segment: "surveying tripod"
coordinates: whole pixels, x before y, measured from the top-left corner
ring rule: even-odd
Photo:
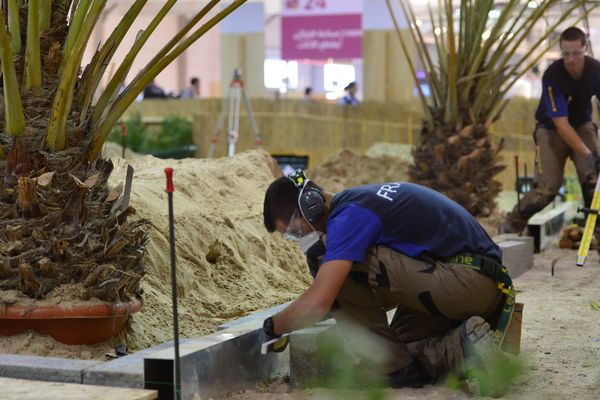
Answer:
[[[262,142],[254,116],[250,102],[244,89],[244,83],[241,78],[241,72],[239,68],[236,68],[233,73],[233,78],[229,86],[229,91],[228,96],[223,98],[222,106],[217,121],[209,149],[207,158],[211,158],[213,154],[223,127],[226,111],[228,114],[228,132],[227,136],[228,144],[228,156],[231,157],[235,154],[235,148],[239,135],[239,122],[241,99],[243,99],[253,135],[254,137],[256,146],[262,148]]]

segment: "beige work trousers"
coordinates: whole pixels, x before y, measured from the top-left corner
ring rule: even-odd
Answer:
[[[574,163],[586,206],[590,206],[597,178],[593,169],[587,162],[585,158],[573,150],[560,136],[557,131],[540,127],[535,130],[536,150],[536,166],[534,174],[534,189],[524,195],[520,202],[520,206],[516,205],[511,213],[513,219],[512,223],[518,231],[522,230],[533,215],[548,205],[558,193],[563,183],[564,170],[567,158],[571,159]],[[597,149],[597,128],[594,123],[589,122],[576,127],[576,131],[585,145],[591,150]]]
[[[364,263],[354,263],[350,275],[345,281],[337,299],[342,309],[336,312],[336,319],[353,352],[366,364],[383,373],[390,373],[403,368],[417,359],[432,378],[439,378],[462,364],[463,353],[457,333],[453,335],[454,339],[449,339],[463,320],[477,315],[489,320],[501,309],[503,296],[492,279],[463,265],[438,262],[426,262],[409,257],[384,246],[370,247]],[[388,324],[386,312],[397,307],[392,323]]]

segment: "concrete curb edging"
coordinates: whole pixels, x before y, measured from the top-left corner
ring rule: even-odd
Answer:
[[[182,398],[190,399],[197,394],[204,398],[222,395],[237,390],[255,387],[259,382],[284,373],[290,373],[292,382],[298,384],[313,373],[306,361],[315,356],[314,348],[317,336],[326,332],[335,324],[332,320],[321,322],[318,326],[295,332],[290,336],[290,349],[280,353],[260,354],[260,344],[266,339],[261,328],[264,319],[286,307],[290,303],[285,303],[219,326],[216,333],[196,339],[181,339],[180,346],[182,373]],[[108,362],[68,359],[49,357],[0,354],[0,376],[14,378],[123,387],[157,389],[163,394],[171,392],[174,350],[171,341]],[[503,261],[514,279],[533,266],[533,238],[514,235],[504,235],[494,238],[502,249]]]

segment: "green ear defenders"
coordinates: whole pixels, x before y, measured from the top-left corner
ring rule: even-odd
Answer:
[[[293,173],[287,176],[299,191],[298,200],[298,207],[303,217],[311,224],[319,220],[323,215],[325,211],[325,199],[319,190],[312,185],[310,180],[305,175],[303,169],[298,169]]]

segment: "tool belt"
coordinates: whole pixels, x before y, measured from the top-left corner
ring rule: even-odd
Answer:
[[[493,346],[499,349],[502,345],[509,325],[512,317],[515,305],[516,295],[511,279],[506,268],[497,260],[493,258],[469,253],[462,253],[443,260],[447,263],[458,264],[475,270],[491,278],[498,283],[498,288],[505,296],[505,300],[495,330],[494,335]]]

